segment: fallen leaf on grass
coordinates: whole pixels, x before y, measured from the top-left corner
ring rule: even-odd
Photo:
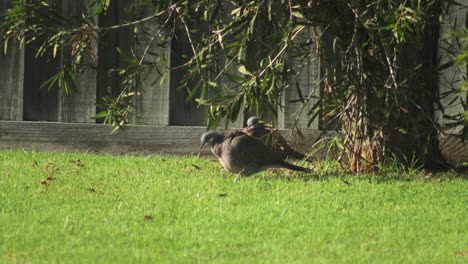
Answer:
[[[454,255],[459,256],[468,256],[468,250],[464,251],[460,251],[454,252]]]
[[[48,190],[48,185],[49,187],[48,183],[57,179],[52,176],[50,176],[41,180],[41,185],[44,185],[45,187],[45,192],[49,191]]]
[[[45,188],[44,193],[47,193],[48,189],[48,181],[46,179],[42,179],[44,180],[41,180],[41,184],[44,185]]]
[[[149,221],[153,220],[153,216],[149,215],[145,215],[144,218],[145,221]]]
[[[84,167],[84,164],[82,164],[81,160],[77,159],[78,160],[68,160],[68,163],[73,163],[80,167]]]
[[[54,162],[47,162],[44,166],[44,170],[51,176],[55,174],[60,174],[60,168],[58,168]]]

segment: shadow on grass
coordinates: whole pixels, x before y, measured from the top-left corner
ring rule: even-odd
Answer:
[[[375,184],[384,183],[399,182],[422,181],[430,181],[441,182],[459,179],[468,180],[468,171],[466,168],[463,170],[459,170],[435,171],[419,170],[411,172],[398,172],[376,173],[351,174],[347,173],[332,172],[300,173],[274,169],[261,174],[252,176],[264,180],[299,181],[307,182],[312,181],[322,182],[337,179],[348,185],[352,185],[351,181],[367,181]]]
[[[351,185],[350,181],[368,181],[375,184],[397,182],[420,181],[436,181],[440,182],[458,179],[468,180],[468,166],[458,168],[454,168],[443,171],[432,171],[420,169],[412,169],[407,171],[393,167],[386,167],[384,172],[376,173],[368,173],[354,174],[347,172],[337,161],[322,160],[312,163],[302,162],[304,161],[294,162],[297,165],[314,169],[313,173],[296,172],[285,169],[272,169],[247,177],[241,177],[236,180],[251,178],[256,178],[260,180],[271,181],[279,180],[282,181],[301,181],[305,182],[312,181],[322,182],[336,179],[341,180],[344,184]],[[209,160],[214,166],[218,166],[218,161],[214,158]],[[225,176],[236,178],[236,175],[226,172]]]

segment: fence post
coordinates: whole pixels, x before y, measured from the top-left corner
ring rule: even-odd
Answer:
[[[289,86],[285,91],[282,100],[283,109],[278,111],[278,125],[280,129],[285,129],[297,127],[302,130],[305,129],[318,129],[318,119],[314,120],[310,127],[307,127],[310,117],[308,113],[310,109],[314,104],[316,100],[311,98],[304,106],[302,102],[290,102],[299,99],[298,90],[300,90],[304,98],[306,98],[311,95],[319,95],[319,89],[320,79],[318,58],[315,57],[314,49],[314,45],[310,44],[309,48],[308,55],[303,58],[296,54],[289,53],[288,63],[295,71],[295,75],[291,76],[289,80]],[[298,41],[305,41],[313,38],[312,28],[308,27],[298,36]]]
[[[10,40],[8,43],[8,51],[6,55],[2,49],[0,56],[0,120],[8,120],[21,121],[23,113],[23,97],[24,75],[24,46],[20,45],[17,40]],[[10,3],[10,0],[0,0],[0,12],[6,11]]]
[[[460,86],[466,78],[467,70],[454,63],[453,65],[440,71],[439,76],[439,92],[441,103],[444,108],[436,112],[440,124],[443,125],[454,121],[444,118],[444,114],[448,116],[452,116],[464,113],[463,104],[467,102],[467,93],[460,90]],[[460,53],[466,44],[461,40],[453,35],[454,32],[462,30],[468,26],[467,11],[468,0],[462,0],[458,2],[462,5],[451,5],[446,22],[441,24],[441,32],[439,44],[439,65],[442,66],[448,64],[453,63],[457,54]],[[463,125],[451,128],[447,133],[459,133]]]
[[[150,21],[137,26],[138,32],[136,44],[135,46],[137,57],[144,56],[142,77],[143,79],[143,89],[140,95],[135,96],[136,114],[133,121],[137,124],[152,125],[169,125],[169,114],[170,72],[169,68],[170,62],[170,42],[165,45],[161,45],[160,40],[160,35],[166,33],[160,27],[158,20],[154,19]],[[149,17],[155,12],[153,7],[145,5],[141,5],[139,15],[142,17]]]
[[[79,70],[79,74],[76,79],[75,83],[77,90],[73,95],[67,95],[63,90],[59,89],[58,104],[58,121],[62,122],[79,123],[95,123],[96,107],[97,70],[97,58],[86,56]],[[67,17],[77,17],[82,15],[81,7],[85,4],[83,0],[78,1],[74,0],[62,0],[62,14]],[[93,54],[97,54],[97,45],[96,41],[93,41],[91,49]],[[94,15],[93,10],[88,10],[88,15]],[[62,54],[62,56],[67,56],[67,54]]]
[[[435,115],[440,125],[445,128],[445,132],[449,134],[460,134],[463,127],[463,123],[456,126],[449,126],[447,125],[455,121],[446,117],[457,116],[463,118],[464,112],[464,106],[468,100],[468,92],[460,90],[460,86],[467,77],[467,68],[453,63],[457,54],[461,52],[466,46],[466,42],[453,35],[454,32],[465,30],[468,26],[468,16],[467,12],[468,0],[460,0],[458,5],[451,5],[446,20],[441,25],[439,43],[439,66],[444,68],[439,73],[439,89],[440,103],[441,107],[436,106],[436,110]],[[468,145],[461,143],[460,138],[453,136],[445,136],[439,135],[439,141],[442,154],[446,160],[455,165],[460,165],[464,162],[468,161]],[[448,67],[444,67],[444,65],[451,65]]]

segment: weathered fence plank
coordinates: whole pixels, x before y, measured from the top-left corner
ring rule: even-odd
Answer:
[[[169,113],[170,71],[168,68],[170,65],[170,50],[166,47],[160,45],[160,41],[159,34],[163,34],[166,32],[161,32],[160,26],[158,20],[153,20],[138,27],[138,40],[136,43],[136,52],[139,56],[144,56],[143,65],[146,65],[142,73],[144,89],[140,95],[135,95],[136,116],[135,114],[134,123],[140,125],[169,125]],[[143,6],[139,12],[141,17],[148,17],[153,14],[154,10],[150,7]]]
[[[131,49],[134,43],[133,36],[133,27],[122,27],[115,29],[109,29],[109,27],[122,24],[129,20],[126,10],[133,1],[119,0],[114,1],[110,1],[108,9],[99,15],[98,20],[98,25],[102,28],[108,28],[99,32],[98,53],[97,84],[97,96],[98,104],[104,96],[114,98],[120,94],[122,88],[119,77],[119,70],[127,66],[124,57],[119,54],[118,49],[129,56],[131,56]],[[102,122],[102,120],[97,120],[97,122]],[[97,109],[100,111],[104,109]]]
[[[118,55],[117,51],[118,43],[118,30],[106,30],[100,32],[98,46],[98,57],[97,80],[97,98],[102,98],[105,96],[115,96],[119,91],[119,86],[117,72],[111,72],[112,69],[118,68]],[[117,11],[114,6],[115,2],[111,0],[109,8],[105,12],[100,14],[98,18],[98,23],[99,27],[109,27],[118,23],[117,16]],[[98,122],[102,122],[102,120],[97,120]]]
[[[55,74],[60,65],[60,58],[53,56],[52,52],[48,52],[42,56],[37,56],[37,52],[45,37],[39,37],[25,46],[24,65],[23,116],[23,120],[30,121],[58,121],[58,91],[56,86],[51,87],[50,91],[48,86],[41,89],[41,85]],[[60,8],[60,0],[50,0],[49,3],[57,8]]]
[[[437,109],[436,116],[440,125],[444,126],[454,121],[443,116],[445,115],[449,116],[462,115],[464,111],[463,104],[467,103],[468,98],[467,93],[459,90],[461,84],[467,77],[467,68],[463,68],[455,63],[439,72],[439,92],[442,109]],[[446,21],[441,26],[441,30],[439,48],[439,65],[442,66],[448,64],[453,63],[457,54],[464,48],[465,43],[454,37],[453,32],[466,29],[468,22],[467,12],[468,0],[457,1],[462,5],[452,5]],[[451,163],[457,165],[461,165],[465,162],[468,162],[468,144],[461,142],[460,138],[452,136],[445,136],[439,135],[440,148],[444,157]],[[464,125],[460,124],[459,126],[451,127],[447,127],[445,132],[449,134],[459,134]]]
[[[444,115],[451,116],[460,115],[464,113],[463,103],[467,103],[467,93],[459,90],[460,86],[467,77],[467,73],[466,66],[464,69],[458,65],[454,63],[456,55],[461,52],[466,44],[458,38],[454,36],[454,32],[465,29],[468,25],[467,12],[468,0],[458,1],[463,5],[451,5],[451,9],[448,14],[447,20],[441,26],[441,38],[439,46],[439,65],[441,66],[453,63],[451,66],[444,69],[439,72],[439,92],[442,108],[436,114],[439,123],[443,126],[449,123],[453,122],[453,120],[445,118]],[[458,133],[462,130],[462,125],[450,128],[445,132],[452,133]]]
[[[27,121],[58,121],[58,90],[54,86],[49,92],[48,87],[40,88],[43,83],[55,74],[59,64],[59,59],[53,59],[52,53],[51,54],[36,58],[36,52],[39,47],[39,43],[31,43],[26,46],[25,53],[24,88],[23,119]]]
[[[23,92],[24,70],[24,48],[20,46],[16,40],[12,40],[8,42],[9,48],[8,52],[5,56],[2,52],[0,56],[0,120],[22,120],[23,116]]]
[[[8,53],[5,55],[2,49],[0,56],[0,120],[14,120],[18,121],[22,120],[23,112],[23,91],[24,69],[24,48],[15,40],[10,40],[8,44]],[[2,12],[8,8],[10,0],[0,0],[0,12]]]
[[[294,75],[289,78],[289,86],[286,90],[282,98],[283,111],[279,111],[278,122],[281,129],[297,127],[301,129],[306,129],[311,116],[307,115],[307,114],[316,101],[315,99],[311,99],[305,104],[296,101],[300,98],[298,92],[298,88],[305,99],[310,95],[319,96],[319,86],[320,82],[319,69],[317,60],[313,54],[314,45],[310,45],[308,48],[309,56],[302,58],[300,54],[289,53],[290,58],[288,62],[295,71]],[[313,32],[307,27],[300,35],[296,41],[304,42],[313,38]],[[310,127],[312,129],[318,129],[318,117],[312,123]]]
[[[64,122],[81,123],[95,123],[96,108],[97,70],[97,59],[86,55],[82,66],[80,66],[79,73],[75,83],[77,90],[73,95],[68,95],[63,91],[59,89],[58,116],[58,121]],[[81,8],[85,1],[67,0],[62,0],[62,14],[68,17],[77,17],[81,16]],[[97,43],[95,40],[91,48],[93,54],[97,54]],[[89,10],[89,14],[93,14],[93,10]]]
[[[0,120],[22,120],[23,94],[24,64],[24,50],[15,39],[8,42],[8,53],[6,54],[2,51],[0,55]],[[10,0],[0,0],[0,12],[2,12],[8,8]]]
[[[52,151],[78,151],[105,152],[122,154],[126,153],[141,154],[209,154],[209,148],[200,149],[200,135],[207,130],[200,126],[157,126],[135,125],[126,126],[113,135],[110,134],[111,130],[107,125],[100,124],[44,122],[28,122],[0,121],[0,148],[19,148]],[[315,130],[304,131],[307,139],[298,149],[305,152],[321,133]],[[282,133],[286,135],[289,131],[283,130]]]
[[[188,39],[184,38],[182,34],[176,34],[176,37],[172,40],[171,47],[171,67],[170,86],[170,117],[169,121],[170,125],[202,125],[200,126],[206,125],[206,116],[207,106],[198,107],[198,103],[193,100],[187,101],[189,93],[184,85],[185,81],[184,80],[186,73],[180,66],[187,62],[187,58],[190,57],[193,53]],[[187,87],[194,87],[196,80],[187,81]],[[204,27],[204,25],[193,25],[193,29],[200,29]],[[199,90],[195,95],[195,97],[199,96],[200,92]]]
[[[181,154],[198,153],[200,145],[200,135],[206,130],[202,127],[180,127],[136,126],[127,126],[120,130],[116,134],[110,135],[111,130],[107,125],[99,124],[89,124],[37,122],[16,122],[0,121],[0,148],[15,148],[19,147],[29,149],[55,151],[73,151],[77,150],[82,151],[101,152],[120,153],[140,153],[151,154],[166,153]]]

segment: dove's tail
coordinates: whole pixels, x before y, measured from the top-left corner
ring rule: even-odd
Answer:
[[[314,172],[313,171],[312,169],[306,168],[299,166],[291,164],[285,161],[282,161],[281,163],[282,167],[292,170],[296,171],[300,171],[310,173]]]

